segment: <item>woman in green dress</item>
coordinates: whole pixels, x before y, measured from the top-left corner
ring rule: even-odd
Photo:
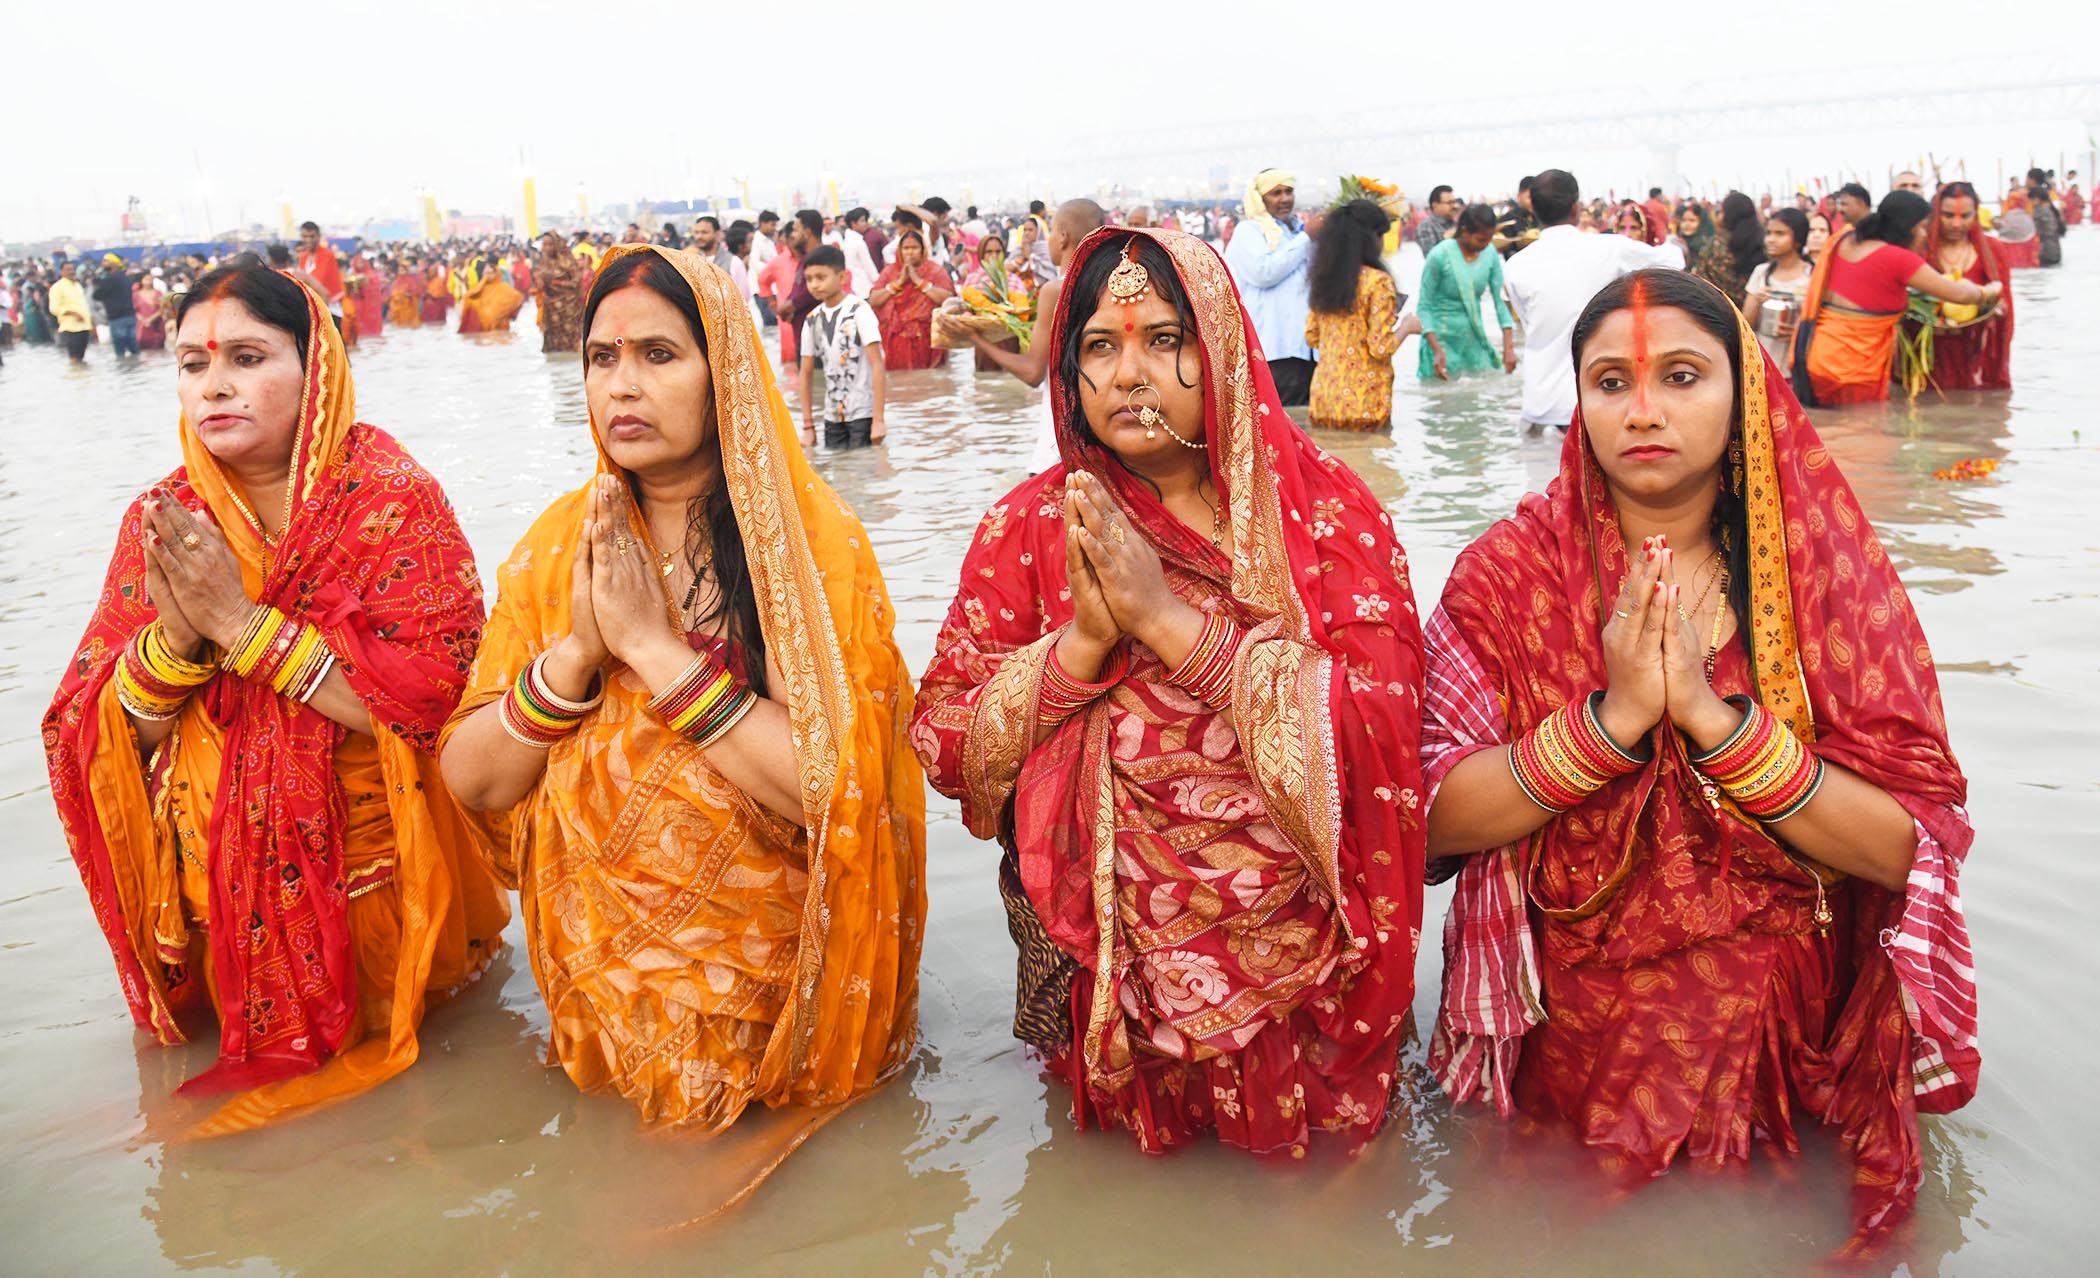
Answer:
[[[1459,214],[1454,236],[1438,243],[1425,259],[1420,285],[1419,316],[1425,337],[1418,359],[1418,375],[1422,380],[1445,379],[1465,372],[1514,371],[1513,318],[1505,296],[1502,256],[1490,248],[1496,229],[1495,215],[1489,205],[1469,205]],[[1491,294],[1501,329],[1501,352],[1498,359],[1482,320],[1481,293]]]

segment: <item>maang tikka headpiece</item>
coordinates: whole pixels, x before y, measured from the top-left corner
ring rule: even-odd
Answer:
[[[1140,237],[1134,234],[1126,238],[1121,259],[1107,281],[1107,291],[1111,300],[1122,305],[1129,306],[1141,303],[1150,292],[1151,283],[1148,270],[1136,260],[1134,250]]]

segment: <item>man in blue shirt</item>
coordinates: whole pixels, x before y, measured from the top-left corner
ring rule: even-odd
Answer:
[[[1282,169],[1265,169],[1254,177],[1244,203],[1243,214],[1224,256],[1238,286],[1283,406],[1307,405],[1315,362],[1305,334],[1309,307],[1309,268],[1312,244],[1325,214],[1304,221],[1295,216],[1295,176]]]

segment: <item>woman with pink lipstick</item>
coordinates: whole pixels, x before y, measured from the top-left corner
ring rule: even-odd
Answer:
[[[1556,480],[1461,554],[1430,625],[1423,753],[1433,877],[1459,876],[1445,931],[1445,987],[1429,1061],[1449,1095],[1565,1122],[1613,1168],[1659,1176],[1680,1153],[1707,1167],[1743,1159],[1755,1143],[1794,1153],[1797,1113],[1834,1128],[1855,1164],[1852,1250],[1872,1250],[1910,1213],[1921,1171],[1917,1115],[1960,1107],[1977,1087],[1975,984],[1956,880],[1972,835],[1927,644],[1895,571],[1849,487],[1749,326],[1715,287],[1683,272],[1645,270],[1599,291],[1572,329],[1579,404]]]

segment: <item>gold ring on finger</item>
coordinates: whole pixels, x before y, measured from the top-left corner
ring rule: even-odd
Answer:
[[[180,540],[185,549],[195,551],[201,544],[201,537],[195,532],[184,533]]]
[[[621,553],[625,553],[632,547],[633,543],[630,538],[623,534],[616,537],[614,542],[616,550]]]
[[[1110,523],[1110,536],[1119,545],[1126,544],[1127,538],[1122,524],[1120,520]]]

